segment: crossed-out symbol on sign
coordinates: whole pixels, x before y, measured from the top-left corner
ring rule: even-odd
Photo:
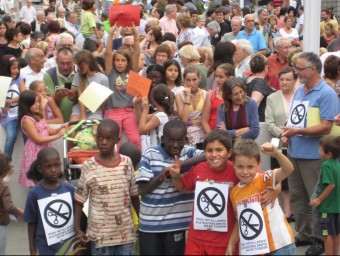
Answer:
[[[306,108],[304,104],[299,104],[295,106],[296,107],[292,110],[291,119],[291,123],[297,125],[295,124],[299,124],[303,119],[306,113]]]
[[[208,187],[208,188],[203,189],[199,194],[197,198],[197,205],[199,210],[204,216],[211,217],[216,217],[220,215],[224,210],[225,206],[225,200],[224,196],[222,192],[216,188],[212,187]]]
[[[255,210],[251,209],[245,209],[241,212],[240,217],[240,221],[239,226],[240,232],[242,236],[245,240],[251,240],[259,236],[262,231],[263,227],[263,222],[261,217]]]
[[[69,221],[72,215],[72,210],[70,204],[66,201],[58,199],[47,204],[44,211],[44,218],[48,225],[54,228],[60,228],[65,226]]]

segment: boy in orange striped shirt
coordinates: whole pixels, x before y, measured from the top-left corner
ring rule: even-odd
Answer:
[[[260,202],[260,193],[266,188],[270,188],[275,189],[275,185],[279,183],[293,172],[293,166],[289,159],[276,149],[274,145],[270,143],[266,143],[261,146],[262,152],[272,157],[276,158],[281,168],[262,173],[258,172],[260,165],[260,148],[254,140],[248,139],[241,139],[234,144],[232,159],[236,175],[240,182],[231,190],[230,197],[235,213],[237,213],[237,206],[249,202]],[[277,199],[272,209],[271,206],[263,206],[262,208],[264,221],[267,235],[267,239],[271,255],[295,255],[296,248],[294,242],[294,237],[291,229],[279,205]],[[235,246],[239,239],[239,224],[236,220],[231,237],[229,241],[226,254],[233,255]]]

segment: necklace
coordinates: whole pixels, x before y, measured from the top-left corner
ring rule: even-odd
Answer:
[[[199,89],[197,92],[193,94],[194,93],[191,93],[191,97],[194,97],[199,94]]]

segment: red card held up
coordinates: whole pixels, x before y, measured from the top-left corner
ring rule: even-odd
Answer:
[[[140,6],[138,5],[111,5],[109,9],[109,14],[110,26],[115,26],[113,25],[117,24],[117,26],[121,26],[126,27],[124,26],[129,26],[129,27],[133,25],[138,26],[140,25]]]

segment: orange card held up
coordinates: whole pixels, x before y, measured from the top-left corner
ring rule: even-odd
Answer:
[[[110,26],[114,26],[115,24],[118,26],[129,26],[129,27],[133,25],[138,26],[140,25],[140,6],[138,5],[111,5],[109,9],[109,14]]]
[[[152,81],[149,79],[139,75],[136,73],[132,71],[130,71],[128,76],[128,80],[127,85],[126,92],[134,96],[138,96],[138,98],[147,97],[149,93]]]

